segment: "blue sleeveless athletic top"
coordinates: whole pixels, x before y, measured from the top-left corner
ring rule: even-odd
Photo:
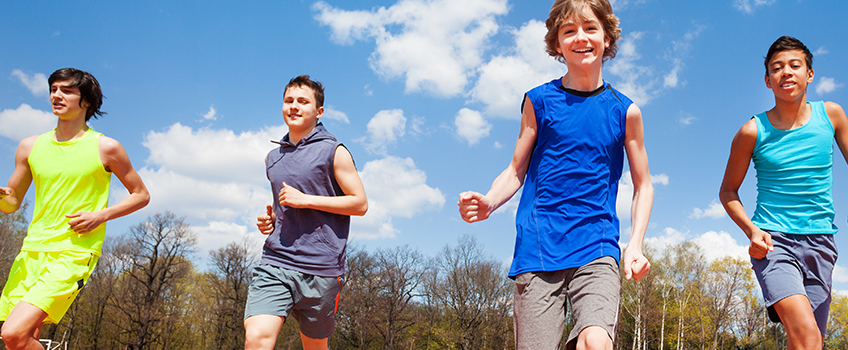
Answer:
[[[618,261],[620,257],[619,238],[619,222],[615,210],[618,182],[622,174],[627,111],[632,101],[606,83],[596,91],[587,93],[564,89],[559,78],[530,90],[527,95],[533,104],[537,126],[537,138],[526,176],[516,218],[517,233],[514,256],[509,276],[513,277],[524,272],[553,271],[582,266],[600,257],[611,256]]]
[[[273,198],[273,209],[277,218],[273,232],[266,238],[261,263],[319,276],[333,277],[344,274],[345,251],[349,230],[350,217],[317,210],[293,208],[279,205],[278,196],[284,182],[306,194],[326,196],[340,196],[344,195],[335,178],[334,167],[334,158],[337,147],[343,145],[319,123],[313,132],[295,144],[289,143],[288,134],[281,140],[281,146],[269,152],[266,158],[266,174],[271,183]]]
[[[810,121],[798,128],[790,130],[780,130],[771,125],[765,112],[754,116],[757,126],[757,138],[752,158],[756,171],[758,196],[756,209],[751,221],[761,229],[793,234],[834,234],[838,230],[834,223],[835,212],[833,207],[832,186],[832,175],[834,130],[822,101],[809,102],[811,109]]]

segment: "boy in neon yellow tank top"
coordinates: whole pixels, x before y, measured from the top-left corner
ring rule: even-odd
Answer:
[[[53,73],[48,80],[52,110],[58,118],[57,127],[52,131],[22,139],[15,154],[15,169],[6,187],[0,187],[0,211],[8,214],[17,210],[31,183],[35,182],[36,200],[32,221],[20,253],[16,258],[0,300],[0,320],[5,320],[0,333],[8,349],[43,349],[38,341],[43,323],[58,323],[90,275],[99,257],[105,234],[105,222],[131,213],[145,206],[149,200],[149,193],[120,143],[89,128],[86,123],[92,116],[101,115],[102,95],[99,84],[90,73],[71,68],[64,68]],[[129,196],[115,205],[108,206],[110,176],[114,173],[129,192]]]
[[[776,40],[769,49],[765,59],[765,84],[774,93],[775,107],[753,117],[735,135],[720,192],[721,201],[730,217],[750,239],[749,251],[753,269],[762,289],[770,320],[784,323],[789,349],[822,349],[831,298],[832,272],[837,258],[832,189],[833,139],[844,157],[848,161],[848,120],[842,107],[833,102],[807,101],[806,89],[813,80],[812,54],[806,46],[795,38],[785,36]],[[754,215],[749,219],[737,193],[752,161],[756,170],[758,196]]]

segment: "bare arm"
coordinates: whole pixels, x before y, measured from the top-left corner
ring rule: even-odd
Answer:
[[[349,215],[362,216],[367,212],[368,204],[364,188],[357,172],[351,155],[345,147],[338,146],[335,153],[334,166],[335,178],[344,194],[343,196],[328,196],[308,195],[284,183],[279,195],[279,204],[295,208],[307,208],[342,215]]]
[[[652,209],[654,193],[649,171],[647,154],[644,144],[644,131],[641,112],[636,104],[631,104],[627,112],[625,147],[634,188],[631,210],[631,234],[622,262],[624,266],[625,278],[639,280],[647,274],[650,269],[650,264],[642,252],[642,245]]]
[[[751,119],[742,126],[733,139],[729,157],[720,190],[719,197],[726,211],[730,217],[751,241],[749,248],[749,255],[758,259],[764,258],[768,252],[773,250],[771,236],[754,225],[747,215],[737,192],[747,173],[752,158],[757,136],[757,128],[755,119]]]
[[[829,117],[834,128],[834,137],[838,147],[843,155],[843,159],[848,163],[848,120],[842,107],[834,102],[825,102],[826,113]]]
[[[469,191],[461,193],[458,203],[460,214],[465,221],[470,223],[487,219],[490,214],[510,199],[523,184],[537,136],[536,117],[532,103],[526,95],[522,114],[521,127],[510,164],[494,181],[488,193],[484,196],[477,192]]]
[[[33,179],[30,167],[29,168],[28,158],[38,136],[36,135],[24,139],[20,142],[15,155],[15,167],[12,175],[9,180],[7,187],[0,187],[0,212],[9,214],[19,209],[22,201]]]
[[[125,150],[119,142],[106,136],[101,136],[98,143],[101,160],[106,170],[114,173],[128,191],[130,195],[116,204],[96,212],[79,212],[66,215],[70,219],[69,224],[74,231],[80,233],[90,232],[104,222],[127,215],[140,209],[147,205],[150,197],[148,191],[140,177],[133,167]]]

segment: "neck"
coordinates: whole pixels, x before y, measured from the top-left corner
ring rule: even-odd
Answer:
[[[773,109],[774,116],[781,120],[792,120],[804,117],[808,112],[806,94],[804,94],[793,100],[787,100],[775,99],[775,105]]]
[[[84,118],[76,118],[69,120],[67,120],[60,118],[54,133],[54,140],[61,142],[68,141],[82,136],[88,129]]]
[[[602,73],[601,69],[587,69],[589,70],[574,69],[569,66],[569,69],[566,75],[562,77],[562,84],[564,88],[580,91],[594,91],[603,85]]]
[[[289,142],[292,144],[296,144],[315,130],[315,127],[312,128],[308,130],[293,130],[291,127],[289,130]]]

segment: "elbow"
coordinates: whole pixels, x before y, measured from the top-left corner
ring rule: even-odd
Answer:
[[[368,204],[367,200],[362,203],[356,207],[354,213],[351,215],[360,216],[364,216],[367,212],[368,208]]]
[[[139,204],[138,208],[140,209],[145,207],[149,204],[150,198],[150,197],[149,193],[145,191],[145,192],[139,194]]]

